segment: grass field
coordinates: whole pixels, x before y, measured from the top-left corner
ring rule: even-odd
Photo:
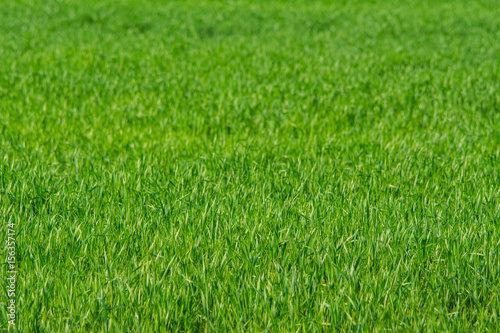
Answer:
[[[2,278],[0,327],[21,332],[151,332],[171,331],[312,332],[396,331],[401,332],[499,332],[500,326],[500,5],[498,1],[185,1],[152,1],[0,0],[0,203]],[[8,323],[7,224],[15,225],[17,267],[15,328]]]

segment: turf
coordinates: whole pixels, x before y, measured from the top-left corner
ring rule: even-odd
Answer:
[[[151,332],[170,331],[365,332],[500,331],[500,8],[497,1],[184,1],[54,1],[0,1],[0,223],[15,223],[18,267],[16,329],[21,332]],[[7,329],[6,268],[4,264],[0,326]],[[3,259],[7,234],[4,226],[0,238]]]

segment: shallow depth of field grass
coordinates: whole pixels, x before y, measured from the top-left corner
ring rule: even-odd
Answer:
[[[22,332],[84,332],[237,331],[252,332],[489,331],[500,331],[500,7],[497,1],[196,1],[66,1],[0,0],[0,208],[2,263],[5,259],[5,224],[16,223],[18,273],[17,290],[17,329]],[[6,265],[2,266],[2,302],[6,302]],[[6,328],[6,307],[1,305],[0,326]]]

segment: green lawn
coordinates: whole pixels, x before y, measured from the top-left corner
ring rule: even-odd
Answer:
[[[282,1],[0,0],[0,204],[2,279],[0,327],[21,332],[122,332],[200,331],[275,332],[440,332],[500,332],[500,3],[496,1]],[[17,269],[15,330],[7,321],[7,223],[15,224]]]

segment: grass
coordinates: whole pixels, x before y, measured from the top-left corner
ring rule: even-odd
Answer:
[[[16,329],[21,332],[147,332],[172,331],[363,332],[500,331],[500,8],[496,1],[296,1],[72,1],[0,0],[0,222],[16,224],[18,272]],[[7,329],[7,268],[4,264],[0,326]],[[0,236],[2,258],[6,257],[6,226]]]

